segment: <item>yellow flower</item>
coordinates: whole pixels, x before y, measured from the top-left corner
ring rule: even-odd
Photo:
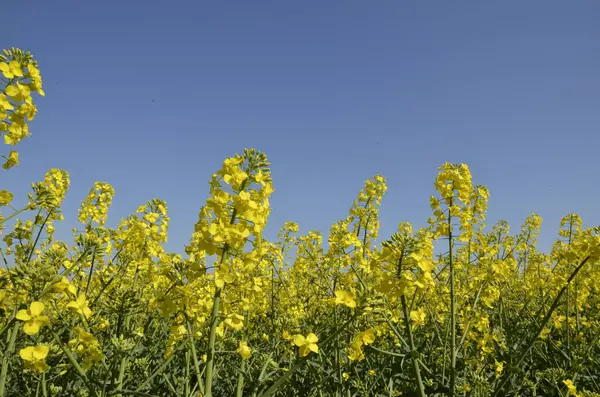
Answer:
[[[497,378],[501,376],[504,366],[504,361],[500,362],[496,361],[495,364],[496,368],[495,369],[495,375]]]
[[[362,342],[366,345],[372,344],[375,340],[375,336],[374,331],[373,329],[368,329],[366,330],[360,334],[360,338]]]
[[[235,166],[231,166],[223,175],[223,179],[226,183],[231,185],[235,189],[239,188],[241,184],[248,176],[248,174],[242,171],[239,167]]]
[[[563,383],[567,386],[568,392],[567,396],[578,396],[577,390],[575,385],[574,385],[572,380],[568,379],[569,380],[564,380]]]
[[[104,318],[102,318],[97,326],[101,329],[107,328],[110,324],[109,320]],[[142,335],[143,337],[143,334]]]
[[[352,361],[361,361],[365,358],[362,346],[367,345],[374,343],[375,339],[375,333],[373,329],[368,329],[355,335],[350,345],[348,358]]]
[[[90,189],[88,195],[83,201],[79,210],[79,216],[78,218],[81,223],[85,224],[91,221],[103,225],[106,221],[108,214],[108,209],[111,204],[114,194],[114,190],[112,186],[103,182],[95,182],[94,187]],[[145,207],[143,206],[143,210],[145,211]]]
[[[13,167],[14,166],[19,164],[19,156],[18,152],[14,151],[11,151],[7,160],[2,166],[5,169],[9,169]],[[7,134],[5,137],[8,136]]]
[[[68,291],[71,295],[75,296],[77,291],[76,287],[73,285],[71,283],[65,276],[62,276],[61,280],[52,285],[51,289],[49,289],[53,292],[59,293],[61,292]],[[70,264],[71,263],[65,263],[64,266],[69,268]]]
[[[27,67],[28,71],[28,75],[30,76],[32,81],[30,85],[30,89],[37,91],[41,96],[45,96],[45,94],[42,88],[42,80],[40,72],[34,65],[30,63]]]
[[[19,353],[21,358],[25,361],[25,366],[28,368],[41,373],[47,370],[48,366],[45,361],[46,358],[49,352],[49,347],[45,346],[28,346],[28,347],[21,349]]]
[[[14,107],[10,102],[5,94],[0,94],[0,119],[3,119],[7,117],[7,115],[6,111],[14,109]]]
[[[1,192],[0,190],[0,206],[5,206],[9,204],[13,199],[13,194],[10,192],[6,190],[2,190]]]
[[[422,307],[418,309],[418,310],[410,312],[410,317],[414,326],[420,326],[425,324],[426,315],[425,311]]]
[[[42,325],[50,325],[50,321],[48,317],[44,315],[41,315],[45,307],[43,303],[35,301],[31,303],[30,308],[26,310],[21,310],[17,313],[16,317],[17,319],[25,322],[23,329],[26,334],[30,335],[34,335],[38,333]]]
[[[71,310],[72,311],[83,315],[87,318],[91,317],[92,311],[89,309],[87,300],[85,294],[81,293],[76,300],[77,301],[72,301],[67,305],[67,309]]]
[[[7,87],[5,91],[10,98],[16,102],[21,102],[26,100],[30,96],[31,92],[30,88],[26,85],[22,85],[18,83],[16,85],[12,85]]]
[[[231,315],[227,317],[224,321],[225,324],[230,327],[238,331],[242,329],[244,325],[244,317],[240,315],[236,314],[231,314]]]
[[[260,184],[264,186],[266,182],[268,179],[268,175],[263,174],[262,172],[263,171],[259,169],[257,173],[254,176],[255,182]]]
[[[68,346],[80,355],[83,359],[82,366],[85,370],[91,368],[95,362],[103,361],[104,357],[102,350],[100,349],[99,342],[92,334],[79,327],[75,327],[73,330],[76,335],[76,338],[69,341]]]
[[[238,349],[236,350],[238,354],[240,354],[241,358],[248,359],[252,356],[252,352],[250,347],[248,346],[246,341],[241,341],[240,340]]]
[[[21,77],[23,76],[23,72],[21,68],[19,63],[16,61],[11,61],[10,63],[2,62],[0,64],[0,70],[6,78],[11,79],[15,77]]]
[[[355,308],[356,306],[355,298],[354,293],[346,291],[338,290],[334,292],[336,296],[335,300],[335,304],[342,304],[347,306],[351,308]]]
[[[348,358],[352,361],[361,361],[365,358],[364,353],[362,349],[362,344],[359,340],[355,339],[351,345],[350,345]]]
[[[300,334],[295,335],[293,338],[293,343],[300,348],[299,351],[300,356],[304,357],[308,355],[311,351],[317,354],[319,351],[317,343],[319,338],[313,333],[309,333],[306,337]]]

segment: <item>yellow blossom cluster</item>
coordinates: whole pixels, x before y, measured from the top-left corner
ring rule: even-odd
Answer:
[[[78,218],[85,230],[73,229],[73,242],[54,240],[55,223],[63,219],[61,208],[70,184],[68,172],[51,168],[42,181],[34,184],[24,209],[12,208],[13,193],[0,189],[3,237],[2,258],[6,266],[0,270],[0,396],[59,395],[104,397],[133,395],[156,396],[361,396],[390,395],[498,397],[512,395],[577,396],[590,397],[599,392],[600,269],[600,227],[586,227],[578,214],[568,214],[560,221],[557,240],[548,254],[537,248],[543,218],[533,213],[513,235],[507,221],[485,227],[489,191],[476,183],[466,164],[443,164],[435,179],[429,203],[433,214],[420,229],[401,221],[395,234],[380,239],[380,208],[388,185],[380,174],[367,179],[344,217],[332,225],[327,235],[315,230],[303,231],[296,222],[285,222],[273,240],[263,237],[271,213],[270,200],[274,191],[270,165],[264,153],[249,148],[227,159],[209,181],[209,196],[203,204],[184,254],[166,250],[170,221],[167,203],[154,197],[112,228],[106,225],[114,190],[107,182],[96,182],[83,199]],[[0,95],[0,129],[11,146],[28,134],[27,122],[36,114],[30,93],[42,93],[40,72],[30,55],[13,48],[0,58],[3,91]],[[18,156],[9,154],[8,164],[17,164]]]
[[[32,92],[36,92],[42,96],[46,95],[42,88],[42,78],[36,62],[30,53],[13,48],[9,50],[5,49],[0,55],[0,132],[3,136],[5,144],[14,146],[30,135],[28,122],[34,119],[38,109],[33,102]],[[11,150],[8,156],[3,156],[6,160],[2,168],[9,169],[19,163],[18,152]]]

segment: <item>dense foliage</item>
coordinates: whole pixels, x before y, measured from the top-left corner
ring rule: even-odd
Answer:
[[[74,231],[72,243],[54,240],[54,223],[62,219],[61,204],[69,186],[68,172],[52,168],[41,182],[33,184],[26,207],[12,208],[12,193],[0,190],[4,247],[0,250],[6,267],[0,273],[0,345],[3,351],[0,373],[0,396],[424,396],[600,396],[600,300],[599,296],[600,228],[585,228],[576,213],[565,216],[550,254],[535,249],[542,218],[533,213],[514,235],[505,221],[486,228],[487,188],[474,184],[467,165],[443,164],[435,181],[428,226],[417,230],[401,222],[396,233],[378,245],[379,207],[387,186],[382,175],[368,179],[351,206],[347,217],[332,225],[326,245],[320,232],[299,235],[296,223],[286,223],[275,241],[267,241],[262,234],[269,215],[269,198],[273,190],[267,156],[248,148],[241,154],[228,158],[210,180],[210,196],[202,207],[184,255],[164,251],[169,222],[166,202],[152,198],[114,228],[104,226],[114,192],[109,183],[97,182],[83,201],[79,213],[80,228]],[[41,76],[31,55],[13,48],[0,58],[0,127],[5,143],[13,146],[29,134],[27,122],[37,113],[30,94],[43,94]],[[3,168],[18,164],[18,155],[11,150]]]

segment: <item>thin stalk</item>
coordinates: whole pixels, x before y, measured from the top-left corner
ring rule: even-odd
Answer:
[[[163,362],[141,385],[137,387],[135,391],[139,392],[151,382],[158,374],[162,374],[162,373],[175,356],[175,354],[179,350],[176,348],[172,355]]]
[[[173,394],[174,396],[175,394],[176,396],[177,392],[171,381],[169,380],[165,374],[162,374],[162,376],[165,382],[166,383]]]
[[[415,346],[414,341],[407,304],[406,303],[405,295],[403,293],[401,297],[401,302],[405,321],[405,325],[408,336],[411,353],[411,361],[413,368],[414,375],[416,380],[419,392],[420,397],[426,397],[424,385],[421,376],[418,359],[418,353]]]
[[[185,350],[185,358],[184,379],[184,395],[185,397],[189,397],[190,395],[190,378],[189,380],[190,374],[190,355],[189,350]]]
[[[60,337],[55,333],[57,332],[52,331],[53,336],[55,340],[74,368],[77,373],[83,381],[88,387],[90,394],[94,397],[98,397],[95,389],[92,385],[82,368],[77,361],[68,348],[61,342]]]
[[[267,359],[265,361],[262,368],[258,378],[256,382],[254,382],[254,388],[253,386],[252,397],[256,397],[258,389],[265,375],[267,368],[270,363],[272,359],[272,355],[269,355]]]
[[[293,365],[291,364],[287,372],[279,378],[278,378],[276,382],[264,392],[259,395],[259,397],[270,397],[274,395],[289,379],[300,367],[301,364],[306,360],[308,356],[306,357],[297,358]],[[325,346],[343,330],[353,321],[357,318],[357,314],[354,314],[352,318],[351,318],[338,328],[319,345]]]
[[[246,365],[246,359],[242,358],[242,360],[238,374],[237,384],[236,389],[236,397],[243,397],[244,383],[244,373]]]
[[[201,381],[201,375],[197,353],[192,332],[191,324],[187,315],[184,310],[188,329],[189,338],[188,341],[193,362],[196,376],[197,380],[197,384],[200,388],[200,391],[203,395],[204,393],[203,385]]]
[[[455,272],[453,260],[452,229],[452,216],[449,210],[448,213],[448,229],[449,235],[448,239],[449,243],[449,261],[450,283],[450,290],[451,332],[451,356],[450,379],[450,397],[456,396],[456,358],[457,354],[456,343],[456,312],[455,277]],[[452,200],[450,200],[450,206],[452,206]]]
[[[94,251],[92,255],[92,258],[89,271],[86,287],[85,292],[86,297],[88,294],[89,288],[91,281],[94,267],[95,257],[96,252]]]
[[[126,357],[122,357],[120,362],[119,369],[119,373],[116,385],[117,389],[121,389],[123,387],[123,383],[125,374],[125,370],[127,367],[128,362],[127,361],[127,357],[125,356]],[[120,397],[120,396],[121,395],[117,396]]]
[[[570,324],[570,285],[567,285],[566,294],[566,323],[567,345],[567,351],[568,359],[570,362],[571,358],[571,345]]]
[[[17,215],[21,213],[30,209],[31,209],[31,206],[29,204],[22,209],[14,212],[10,215],[0,220],[0,225],[4,224],[7,221],[11,219]]]
[[[338,381],[335,385],[335,397],[339,397],[340,391],[340,382],[342,382],[342,370],[340,364],[340,353],[339,338],[336,338],[334,345],[334,359],[335,361],[334,366],[337,376]],[[338,315],[337,304],[334,308],[334,324],[338,324]],[[334,283],[334,291],[335,289],[335,281]]]
[[[210,322],[211,325],[209,337],[209,343],[207,355],[205,383],[204,387],[205,393],[204,397],[213,397],[212,392],[212,387],[213,377],[216,334],[217,325],[220,306],[221,294],[221,288],[216,287],[215,293],[213,297],[213,305]],[[220,259],[220,265],[225,262],[229,246],[225,242]],[[233,225],[235,221],[237,213],[236,209],[234,209],[231,216],[229,224]],[[246,181],[244,181],[241,186],[240,191],[242,191],[245,185]]]
[[[211,325],[209,337],[209,348],[207,354],[206,370],[204,390],[205,390],[205,397],[212,397],[212,390],[213,372],[215,348],[216,334],[221,294],[221,288],[216,288],[216,290],[213,299],[213,305],[210,322]]]
[[[143,397],[159,397],[154,395],[146,393],[133,390],[124,389],[114,390],[116,391],[109,393],[109,397],[110,396],[117,393],[125,395],[129,395]]]
[[[544,328],[549,321],[553,313],[556,309],[562,296],[571,282],[577,275],[581,269],[589,260],[591,256],[587,256],[578,266],[573,272],[567,281],[566,285],[562,287],[542,321],[538,327],[533,338],[527,342],[525,350],[521,354],[513,367],[519,367],[534,345],[534,342],[538,339]],[[513,372],[508,372],[503,378],[499,385],[495,389],[493,397],[499,396],[504,387],[511,377]]]
[[[20,324],[16,323],[13,328],[10,336],[8,348],[5,352],[2,362],[2,367],[0,373],[0,397],[4,397],[5,385],[6,384],[7,372],[9,364],[9,356],[13,354],[16,338],[19,330]]]
[[[483,289],[487,284],[487,281],[484,281],[481,285],[475,297],[475,299],[472,308],[473,314],[469,319],[466,325],[462,336],[459,341],[457,349],[457,353],[462,348],[465,341],[467,335],[470,329],[471,324],[475,316],[475,310],[479,301],[480,295]],[[500,299],[500,310],[502,310],[502,302]]]
[[[48,396],[46,384],[45,373],[42,373],[41,379],[41,383],[42,395],[45,397],[47,397]]]
[[[241,363],[238,375],[236,390],[236,397],[243,397],[244,383],[244,372],[246,368],[246,363],[247,359],[241,357]],[[244,332],[242,340],[247,342],[248,338],[250,320],[249,322],[249,315],[247,311],[244,314]]]

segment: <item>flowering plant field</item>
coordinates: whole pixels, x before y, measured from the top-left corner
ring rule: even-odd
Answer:
[[[273,242],[261,235],[269,217],[269,198],[273,190],[269,163],[264,153],[249,148],[226,160],[210,179],[210,196],[200,209],[185,255],[165,252],[169,220],[166,202],[152,198],[114,228],[105,226],[114,191],[109,184],[97,181],[81,204],[78,227],[70,243],[54,240],[54,224],[62,219],[61,204],[69,186],[69,175],[65,170],[50,169],[41,182],[34,183],[25,208],[13,208],[11,192],[0,190],[4,269],[0,270],[0,396],[254,396],[600,396],[600,270],[600,227],[584,228],[579,215],[569,214],[562,219],[556,242],[548,254],[535,249],[542,219],[533,213],[513,235],[505,221],[486,228],[485,219],[489,193],[485,186],[474,184],[469,168],[463,164],[444,164],[439,169],[430,200],[432,214],[425,227],[415,231],[408,223],[399,223],[396,234],[379,240],[379,206],[386,190],[386,180],[379,175],[367,180],[350,207],[347,217],[332,225],[326,245],[320,232],[298,235],[298,224],[287,222]],[[13,48],[0,55],[0,130],[6,144],[14,146],[29,135],[28,123],[37,113],[31,94],[44,95],[40,73],[31,54]],[[3,167],[8,169],[19,163],[18,153],[10,150]]]

